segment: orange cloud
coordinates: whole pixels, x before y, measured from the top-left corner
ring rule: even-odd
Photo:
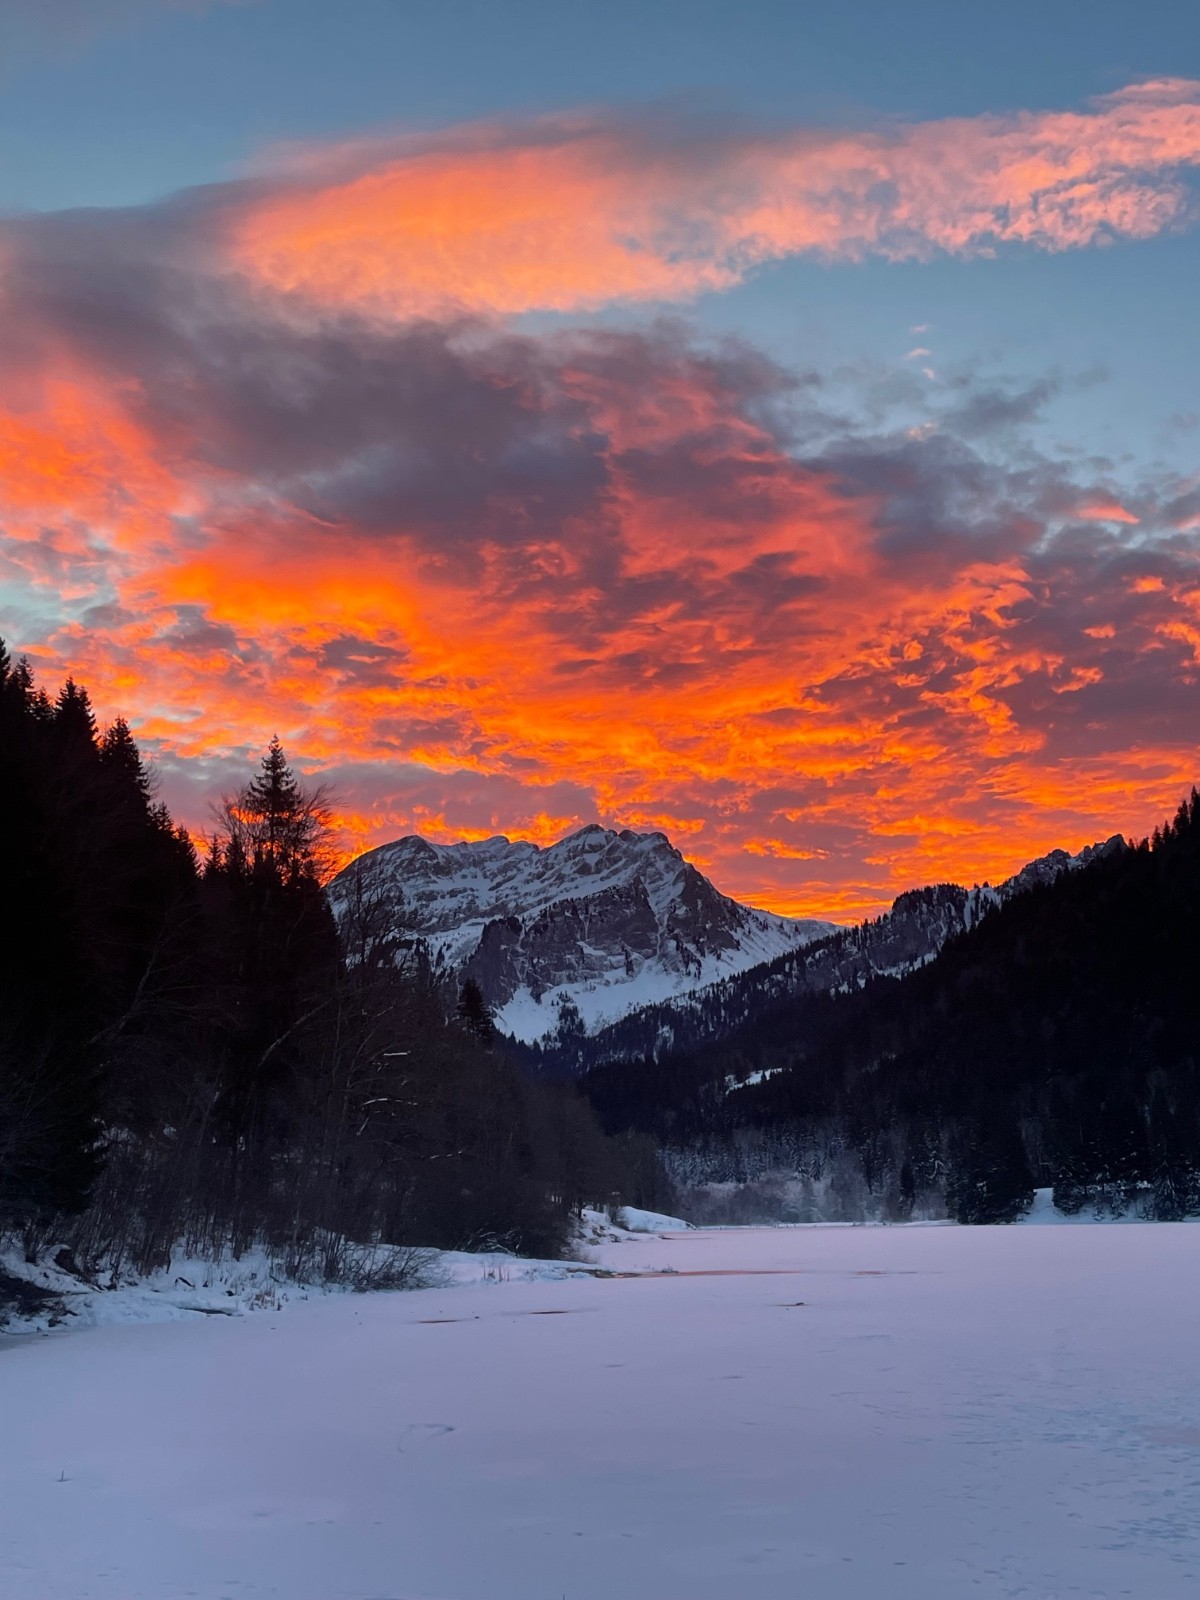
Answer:
[[[606,467],[602,501],[572,529],[511,546],[484,541],[466,566],[430,560],[423,528],[395,525],[383,539],[287,511],[211,512],[202,549],[152,552],[118,583],[126,621],[104,631],[64,628],[52,638],[53,666],[81,665],[103,708],[131,713],[168,769],[246,755],[276,730],[303,763],[344,785],[344,841],[349,852],[409,830],[444,839],[511,832],[543,842],[596,814],[623,826],[668,825],[723,888],[780,910],[845,917],[869,914],[915,881],[999,878],[1044,849],[1147,826],[1193,774],[1186,739],[1147,739],[1115,727],[1090,754],[1068,756],[1061,703],[1104,690],[1105,669],[1083,651],[1113,649],[1114,624],[1090,621],[1052,643],[1021,622],[1043,581],[1022,555],[930,566],[894,562],[880,544],[881,501],[818,469],[794,463],[699,360],[654,350],[658,368],[625,372],[628,394],[587,344],[562,365],[561,383],[586,401]],[[1103,605],[1155,604],[1121,619],[1129,648],[1188,617],[1187,591],[1167,576],[1114,581]],[[1050,601],[1068,618],[1078,599],[1062,585]],[[591,566],[602,552],[604,583]]]
[[[941,426],[893,438],[846,431],[821,455],[798,460],[785,413],[798,400],[785,375],[745,347],[698,348],[679,328],[528,334],[484,320],[396,321],[464,306],[496,314],[691,294],[731,283],[760,261],[800,249],[841,257],[983,251],[1009,241],[1050,249],[1154,232],[1188,216],[1180,175],[1199,158],[1196,85],[1162,84],[1125,91],[1082,113],[978,119],[866,134],[680,141],[591,121],[451,136],[435,146],[333,153],[323,165],[177,208],[157,231],[78,218],[6,230],[0,358],[0,517],[4,561],[23,583],[13,636],[49,678],[75,669],[107,715],[127,714],[158,759],[168,799],[194,824],[275,731],[302,766],[338,784],[346,849],[416,830],[444,839],[508,832],[544,841],[588,819],[668,830],[726,891],[786,912],[862,916],[919,881],[1000,877],[1047,848],[1150,827],[1195,776],[1200,550],[1186,532],[1191,492],[1138,497],[1142,520],[1072,466],[1025,455],[1011,472]]]
[[[652,243],[661,232],[659,213],[672,175],[632,160],[620,141],[593,129],[558,127],[556,141],[495,149],[467,140],[460,147],[394,158],[349,179],[273,197],[236,218],[234,256],[273,286],[324,302],[372,304],[400,317],[436,314],[462,307],[507,314],[535,308],[564,310],[622,299],[674,299],[734,283],[736,272],[713,261],[678,261]]]
[[[1057,251],[1154,235],[1192,220],[1195,196],[1185,180],[1200,164],[1200,83],[1165,78],[1128,87],[1079,112],[1020,112],[855,132],[681,136],[650,124],[634,131],[600,119],[552,118],[531,125],[474,127],[433,140],[356,145],[296,159],[277,182],[230,207],[227,244],[238,265],[272,287],[320,304],[357,306],[398,317],[441,315],[460,309],[500,314],[595,307],[616,301],[678,300],[731,286],[763,262],[799,254],[854,260],[874,253],[893,259],[986,254],[1007,243]]]
[[[1082,501],[1074,510],[1074,515],[1084,520],[1113,522],[1131,525],[1137,524],[1139,517],[1112,498],[1101,498]]]
[[[47,375],[36,403],[0,411],[0,504],[4,511],[4,532],[9,558],[22,562],[22,546],[34,546],[52,523],[57,531],[56,549],[65,556],[79,556],[105,548],[118,551],[149,548],[165,534],[164,517],[185,510],[188,497],[170,471],[156,459],[154,441],[134,423],[102,385],[72,377]]]

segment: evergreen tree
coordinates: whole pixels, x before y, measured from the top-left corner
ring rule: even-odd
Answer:
[[[128,724],[124,718],[118,717],[106,730],[99,744],[101,768],[114,780],[114,790],[124,792],[131,800],[136,797],[145,811],[149,810],[153,789],[150,778]]]
[[[324,787],[305,788],[295,776],[277,736],[272,738],[255,777],[233,796],[225,797],[219,817],[219,829],[229,843],[236,839],[252,871],[258,869],[289,883],[305,878],[319,883],[327,874],[331,859],[329,840],[330,809],[328,792]]]
[[[87,692],[71,678],[52,700],[0,643],[0,874],[12,937],[0,970],[0,1232],[20,1231],[31,1254],[51,1233],[94,1262],[160,1265],[180,1238],[200,1253],[263,1240],[299,1270],[335,1268],[347,1240],[456,1244],[495,1238],[548,1255],[561,1248],[572,1207],[609,1198],[635,1160],[604,1140],[587,1105],[528,1084],[496,1045],[483,997],[468,990],[462,1019],[423,954],[365,890],[348,909],[341,942],[322,884],[329,868],[327,796],[296,778],[276,738],[246,786],[225,800],[202,869],[189,837],[160,803],[129,726],[119,717],[100,737]],[[655,1193],[652,1154],[643,1140],[636,1148],[638,1194]]]
[[[1150,1215],[1158,1221],[1179,1221],[1200,1208],[1200,1150],[1188,1133],[1197,1127],[1197,1121],[1184,1102],[1188,1086],[1170,1084],[1160,1075],[1153,1084],[1149,1109],[1149,1179],[1151,1187]]]
[[[1009,1107],[995,1101],[973,1118],[963,1131],[948,1187],[948,1209],[958,1222],[970,1224],[1011,1223],[1029,1209],[1034,1199],[1032,1176],[1018,1125]]]
[[[474,978],[468,977],[460,988],[458,1004],[458,1016],[470,1032],[483,1043],[490,1045],[496,1037],[495,1022],[478,983]]]
[[[97,1169],[100,1057],[94,1040],[103,1002],[92,981],[88,953],[90,903],[84,889],[87,842],[84,830],[92,765],[95,759],[94,724],[86,695],[71,684],[52,711],[24,658],[13,669],[4,651],[5,670],[0,681],[0,878],[5,888],[5,911],[14,936],[0,970],[0,1220],[28,1225],[61,1212],[78,1212],[85,1204]]]
[[[64,684],[55,704],[54,725],[61,745],[72,746],[82,752],[93,753],[97,740],[97,730],[95,716],[86,690],[79,686],[69,677]]]

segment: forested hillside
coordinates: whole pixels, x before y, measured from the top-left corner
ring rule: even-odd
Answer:
[[[325,798],[298,783],[277,740],[239,792],[218,802],[202,854],[154,796],[154,783],[123,720],[99,732],[86,692],[70,680],[53,700],[0,649],[0,865],[8,953],[0,967],[0,1233],[19,1234],[31,1256],[47,1239],[66,1240],[83,1258],[150,1268],[179,1241],[202,1253],[262,1242],[284,1254],[292,1270],[336,1273],[347,1240],[460,1246],[493,1238],[526,1252],[555,1253],[581,1203],[622,1193],[635,1204],[661,1201],[650,1141],[605,1139],[576,1091],[530,1084],[495,1046],[489,1019],[437,985],[418,953],[403,949],[394,923],[365,891],[353,896],[339,929],[325,900]]]
[[[1052,1184],[1059,1207],[1175,1217],[1200,1212],[1200,805],[1194,792],[1172,821],[1136,847],[1113,842],[1081,864],[1000,900],[929,962],[901,977],[869,976],[892,952],[900,925],[884,922],[792,958],[820,969],[836,958],[846,991],[831,995],[766,984],[760,1003],[689,1049],[605,1062],[576,1087],[533,1080],[505,1050],[476,986],[447,987],[365,877],[344,876],[338,923],[327,902],[327,797],[297,781],[277,740],[237,792],[214,801],[212,833],[198,847],[161,804],[126,723],[99,730],[85,690],[69,680],[53,700],[0,650],[0,868],[9,944],[0,972],[0,1231],[19,1236],[31,1255],[53,1237],[88,1259],[152,1267],[178,1243],[208,1254],[265,1242],[298,1271],[336,1273],[350,1241],[464,1245],[494,1239],[537,1254],[558,1251],[581,1204],[622,1198],[653,1208],[671,1203],[657,1152],[682,1188],[786,1178],[794,1213],[796,1184],[840,1216],[950,1213],[970,1222],[1018,1215],[1035,1185]],[[903,932],[939,930],[946,894],[905,896]]]
[[[816,1183],[834,1173],[847,1205],[899,1217],[940,1196],[961,1220],[1005,1219],[1021,1212],[1036,1185],[1052,1184],[1061,1210],[1121,1211],[1134,1204],[1163,1219],[1200,1211],[1200,808],[1195,791],[1173,820],[1140,845],[1108,850],[1085,866],[1016,896],[948,943],[932,963],[899,979],[876,978],[848,995],[787,997],[764,1009],[726,1039],[657,1061],[633,1060],[598,1067],[585,1081],[607,1128],[650,1131],[671,1150],[671,1169],[686,1181],[737,1181],[789,1172]]]
[[[808,995],[827,994],[860,987],[875,976],[897,976],[927,963],[953,935],[970,928],[1008,900],[1067,871],[1077,870],[1103,854],[1125,847],[1119,835],[1071,855],[1060,849],[1026,864],[1018,873],[1001,883],[968,888],[952,883],[937,883],[904,892],[881,916],[827,934],[778,956],[661,1003],[642,1006],[606,1026],[587,1032],[577,1014],[566,1013],[558,1030],[534,1045],[518,1047],[520,1056],[535,1077],[576,1077],[606,1062],[638,1057],[659,1060],[731,1037],[778,1007]]]

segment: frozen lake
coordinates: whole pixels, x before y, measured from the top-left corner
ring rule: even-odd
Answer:
[[[12,1600],[552,1600],[1068,1600],[1194,1600],[1200,1568],[1200,1227],[1098,1226],[701,1231],[606,1246],[596,1254],[619,1270],[670,1275],[495,1285],[315,1301],[256,1316],[90,1331],[0,1347],[0,1595]]]

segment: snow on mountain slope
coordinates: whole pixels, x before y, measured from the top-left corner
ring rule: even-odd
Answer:
[[[439,847],[413,835],[367,853],[340,874],[329,890],[335,913],[343,914],[354,881],[392,907],[397,926],[425,943],[435,964],[478,983],[502,1030],[532,1042],[566,1025],[590,1030],[642,1006],[660,1002],[774,958],[834,931],[829,923],[787,918],[741,905],[718,892],[660,833],[616,832],[593,824],[547,848],[503,837]]]
[[[901,894],[885,914],[854,927],[832,930],[828,937],[793,948],[759,966],[730,973],[686,993],[644,1005],[585,1035],[566,1033],[549,1041],[554,1071],[579,1075],[602,1061],[621,1058],[658,1057],[670,1051],[692,1048],[731,1034],[768,1009],[803,994],[845,992],[879,976],[900,976],[933,960],[947,940],[967,930],[1011,897],[1053,880],[1061,872],[1081,869],[1100,856],[1124,846],[1120,835],[1072,854],[1060,849],[1029,863],[1003,883],[967,888],[944,882]]]
[[[948,939],[975,926],[989,912],[1015,896],[1052,881],[1062,872],[1078,870],[1105,853],[1124,846],[1120,835],[1087,847],[1073,856],[1061,848],[1028,863],[1014,875],[995,886],[984,884],[965,889],[955,884],[938,884],[900,894],[886,914],[852,929],[839,931],[836,952],[830,952],[838,971],[829,966],[829,982],[816,985],[832,989],[860,984],[871,976],[904,974],[932,959]]]

